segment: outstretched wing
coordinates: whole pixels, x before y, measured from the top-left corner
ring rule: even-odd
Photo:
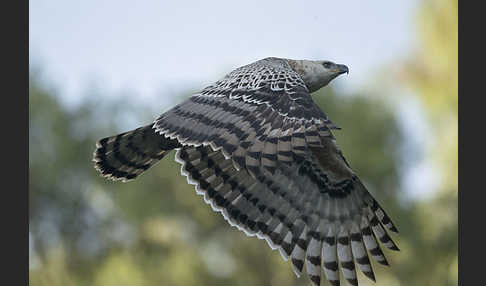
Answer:
[[[367,251],[380,264],[389,265],[379,245],[378,240],[389,249],[399,250],[384,228],[397,231],[388,216],[364,187],[356,176],[341,178],[335,168],[323,169],[317,156],[307,157],[299,163],[280,165],[272,175],[253,177],[245,169],[237,171],[230,159],[226,159],[220,151],[215,151],[209,146],[185,146],[177,151],[176,160],[182,164],[182,174],[187,177],[188,182],[195,185],[197,193],[204,196],[204,200],[216,211],[221,213],[228,222],[250,236],[256,236],[267,241],[272,249],[278,249],[285,260],[290,259],[294,272],[299,276],[305,265],[308,276],[315,286],[320,284],[322,268],[327,279],[333,285],[339,285],[339,264],[346,280],[352,285],[357,285],[355,262],[366,276],[374,281],[374,275]]]
[[[255,177],[262,169],[273,173],[279,162],[290,164],[295,159],[301,159],[310,146],[321,146],[321,138],[333,136],[329,130],[336,127],[313,101],[307,88],[298,74],[292,70],[287,61],[275,58],[267,58],[237,69],[222,79],[159,117],[154,124],[156,131],[172,139],[176,138],[183,145],[197,146],[202,145],[210,145],[216,150],[221,149],[226,158],[232,158],[237,169],[244,167]]]
[[[103,175],[124,181],[134,179],[157,162],[172,149],[177,149],[176,160],[182,164],[182,172],[211,206],[222,214],[230,223],[249,235],[255,235],[266,240],[272,248],[278,249],[285,259],[290,259],[295,273],[299,276],[305,264],[307,274],[314,285],[320,285],[321,267],[327,279],[333,285],[339,285],[339,268],[350,285],[357,285],[355,262],[365,275],[374,280],[368,253],[379,263],[388,265],[378,242],[391,250],[399,250],[385,229],[398,232],[390,219],[347,164],[333,137],[330,129],[337,128],[315,104],[301,78],[291,68],[285,59],[268,58],[235,70],[227,76],[159,117],[154,124],[100,140],[94,155],[96,167]]]
[[[285,60],[268,58],[237,69],[224,78],[159,117],[152,126],[158,133],[171,139],[176,139],[181,146],[177,153],[177,159],[182,165],[182,171],[214,210],[221,212],[231,224],[251,235],[266,239],[272,248],[278,248],[285,259],[290,258],[294,271],[299,275],[305,266],[311,281],[319,286],[322,267],[328,280],[335,286],[339,283],[339,264],[346,280],[353,285],[357,285],[355,261],[365,275],[374,280],[374,275],[368,257],[367,249],[376,262],[387,264],[376,238],[385,246],[395,250],[399,250],[385,230],[397,231],[389,218],[349,167],[336,144],[330,129],[337,128],[313,101],[309,92],[299,75],[293,71]]]

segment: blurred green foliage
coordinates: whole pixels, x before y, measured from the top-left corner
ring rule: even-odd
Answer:
[[[415,266],[411,269],[414,273],[421,272],[421,276],[428,277],[423,280],[416,279],[414,284],[429,285],[456,285],[458,278],[458,166],[458,2],[453,0],[429,0],[422,3],[421,8],[417,16],[417,27],[419,38],[419,46],[416,52],[410,56],[403,66],[400,77],[407,86],[424,103],[427,117],[431,126],[430,130],[433,140],[427,144],[427,159],[439,173],[439,184],[433,197],[428,200],[416,203],[415,211],[416,217],[425,219],[419,220],[421,228],[428,230],[425,237],[417,241],[420,252],[422,263],[428,267]]]
[[[129,99],[104,98],[95,91],[75,108],[68,108],[59,102],[57,92],[39,79],[39,75],[33,71],[30,76],[29,103],[29,176],[30,285],[275,285],[311,285],[306,277],[296,278],[288,262],[283,261],[277,251],[272,251],[264,241],[247,236],[225,222],[221,215],[211,209],[179,173],[180,166],[174,162],[172,154],[134,182],[127,183],[111,182],[100,177],[94,169],[91,160],[96,140],[145,124],[159,114],[148,115],[152,107],[139,104]],[[369,94],[338,95],[328,86],[313,96],[315,100],[332,120],[344,130],[335,132],[335,136],[348,161],[399,227],[400,235],[393,235],[401,249],[399,253],[384,250],[391,265],[390,269],[373,263],[379,285],[457,285],[457,1],[426,1],[422,6],[418,18],[423,48],[403,66],[403,82],[413,90],[425,104],[439,146],[431,146],[427,155],[437,166],[444,178],[430,199],[401,202],[401,149],[406,139],[390,104]],[[374,285],[360,273],[360,285]]]

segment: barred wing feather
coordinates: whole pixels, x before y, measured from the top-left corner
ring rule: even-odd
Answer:
[[[285,62],[278,65],[274,63],[265,65],[261,61],[237,69],[221,80],[160,116],[155,122],[153,126],[158,133],[172,139],[177,139],[181,144],[193,146],[210,145],[216,150],[221,149],[226,158],[232,158],[237,169],[245,167],[255,178],[261,170],[273,173],[278,162],[292,163],[296,159],[302,159],[308,147],[321,146],[321,137],[332,137],[330,129],[337,128],[313,101],[309,92],[298,75]]]
[[[388,216],[363,186],[356,176],[348,180],[349,187],[343,187],[343,182],[333,182],[330,174],[320,168],[316,159],[312,157],[304,159],[300,164],[280,165],[272,175],[261,175],[254,178],[245,169],[237,170],[232,162],[219,151],[215,151],[209,146],[185,146],[177,151],[176,160],[182,164],[181,170],[191,184],[195,185],[197,191],[214,210],[221,213],[228,222],[250,236],[256,236],[267,241],[271,249],[278,249],[285,260],[290,259],[294,272],[299,276],[305,267],[312,284],[320,285],[321,269],[330,283],[336,286],[339,282],[338,264],[345,279],[352,285],[357,285],[355,262],[363,273],[371,279],[375,280],[368,253],[380,264],[388,264],[378,242],[391,250],[399,250],[384,228],[396,231]]]
[[[100,140],[94,155],[95,167],[107,178],[125,181],[132,180],[150,168],[173,149],[177,149],[176,160],[182,165],[181,172],[210,206],[222,214],[229,223],[249,235],[265,239],[272,249],[278,249],[284,260],[290,260],[292,269],[298,276],[305,270],[313,285],[320,285],[322,272],[331,285],[339,285],[339,270],[349,285],[358,285],[356,267],[371,280],[375,279],[369,256],[380,264],[389,265],[380,246],[393,250],[399,250],[387,231],[398,232],[389,217],[368,191],[346,162],[330,131],[337,128],[313,101],[307,88],[297,73],[291,69],[287,60],[268,58],[237,69],[221,80],[203,90],[160,116],[153,124]]]

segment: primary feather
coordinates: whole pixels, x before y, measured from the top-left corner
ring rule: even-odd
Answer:
[[[222,79],[161,115],[150,125],[100,140],[94,154],[95,168],[108,178],[125,181],[134,179],[154,165],[171,150],[176,149],[176,160],[182,165],[181,172],[210,206],[222,214],[229,223],[249,235],[265,239],[272,249],[278,249],[284,259],[290,259],[292,269],[299,276],[304,266],[312,284],[319,285],[321,280],[321,270],[332,285],[339,285],[339,266],[346,281],[353,286],[358,284],[355,264],[371,280],[376,280],[367,252],[379,263],[389,265],[377,241],[389,249],[399,250],[386,231],[398,232],[389,217],[367,190],[345,160],[330,130],[337,128],[314,102],[310,93],[324,86],[337,76],[348,71],[347,67],[328,62],[267,58],[235,70]]]

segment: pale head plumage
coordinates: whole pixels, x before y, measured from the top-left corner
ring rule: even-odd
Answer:
[[[310,92],[316,91],[325,86],[332,80],[338,76],[344,73],[348,73],[349,71],[348,67],[344,65],[335,63],[330,61],[321,61],[301,60],[297,60],[287,59],[288,62],[294,71],[295,71],[299,74],[306,85]]]

